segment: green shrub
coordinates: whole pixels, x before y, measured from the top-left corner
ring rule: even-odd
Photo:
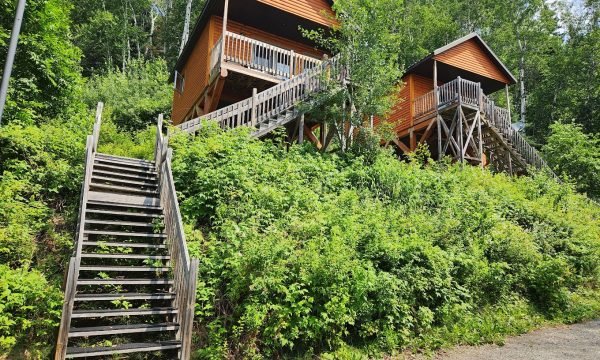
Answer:
[[[41,273],[24,268],[12,269],[5,265],[0,265],[0,352],[9,353],[16,348],[26,348],[30,354],[34,354],[41,349],[48,350],[48,344],[54,342],[54,331],[59,322],[62,308],[62,295],[58,289],[49,284]]]
[[[181,206],[195,256],[201,259],[196,317],[198,328],[198,357],[219,358],[226,354],[241,357],[275,357],[350,351],[348,345],[357,346],[372,354],[415,346],[435,347],[460,342],[500,341],[503,334],[518,333],[540,324],[545,319],[568,319],[598,315],[592,296],[600,283],[598,255],[600,250],[600,209],[567,186],[555,183],[543,174],[518,179],[447,163],[401,163],[385,151],[358,150],[342,156],[317,153],[311,145],[285,147],[276,142],[250,140],[246,130],[224,131],[208,124],[196,137],[176,136],[172,140],[175,151],[173,168]],[[485,328],[475,334],[482,320]]]

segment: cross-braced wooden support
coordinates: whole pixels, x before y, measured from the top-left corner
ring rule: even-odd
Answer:
[[[440,159],[446,155],[451,155],[453,158],[462,163],[478,164],[483,166],[484,162],[482,120],[480,111],[470,108],[466,108],[459,104],[454,107],[438,114],[436,118],[438,131],[438,154]]]

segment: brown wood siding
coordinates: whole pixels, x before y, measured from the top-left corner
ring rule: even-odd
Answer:
[[[510,83],[510,80],[501,69],[475,40],[471,39],[456,46],[440,54],[435,56],[435,60],[462,69],[505,83]]]
[[[312,21],[316,23],[331,27],[334,23],[332,20],[334,14],[328,2],[324,0],[257,0],[260,2],[295,15]]]
[[[175,90],[174,92],[172,118],[174,124],[178,124],[182,122],[186,116],[193,108],[198,99],[208,84],[209,78],[209,66],[211,45],[209,44],[211,29],[211,22],[205,28],[196,43],[185,65],[182,70],[182,74],[184,78],[184,88],[182,94]]]
[[[296,42],[255,28],[236,22],[228,21],[227,28],[228,31],[270,44],[288,50],[293,50],[297,53],[314,57],[319,58],[323,57],[323,53],[307,45]],[[214,30],[212,33],[212,46],[217,43],[221,36],[222,32],[222,17],[213,16],[210,22],[214,25]]]
[[[410,128],[413,124],[412,119],[412,102],[416,98],[425,94],[433,90],[433,80],[428,78],[412,74],[404,76],[403,80],[405,84],[401,90],[400,90],[398,102],[394,105],[388,119],[388,121],[396,124],[395,128],[398,133]]]

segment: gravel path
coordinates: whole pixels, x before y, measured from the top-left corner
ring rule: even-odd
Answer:
[[[504,346],[488,345],[475,347],[467,346],[461,346],[437,355],[434,359],[443,360],[559,360],[600,360],[600,319],[586,323],[543,329],[519,336],[508,338]]]

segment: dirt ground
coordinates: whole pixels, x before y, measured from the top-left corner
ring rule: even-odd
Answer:
[[[543,329],[519,336],[508,338],[504,346],[491,345],[477,346],[462,346],[437,354],[433,359],[440,360],[566,360],[600,360],[600,319],[584,323]]]

